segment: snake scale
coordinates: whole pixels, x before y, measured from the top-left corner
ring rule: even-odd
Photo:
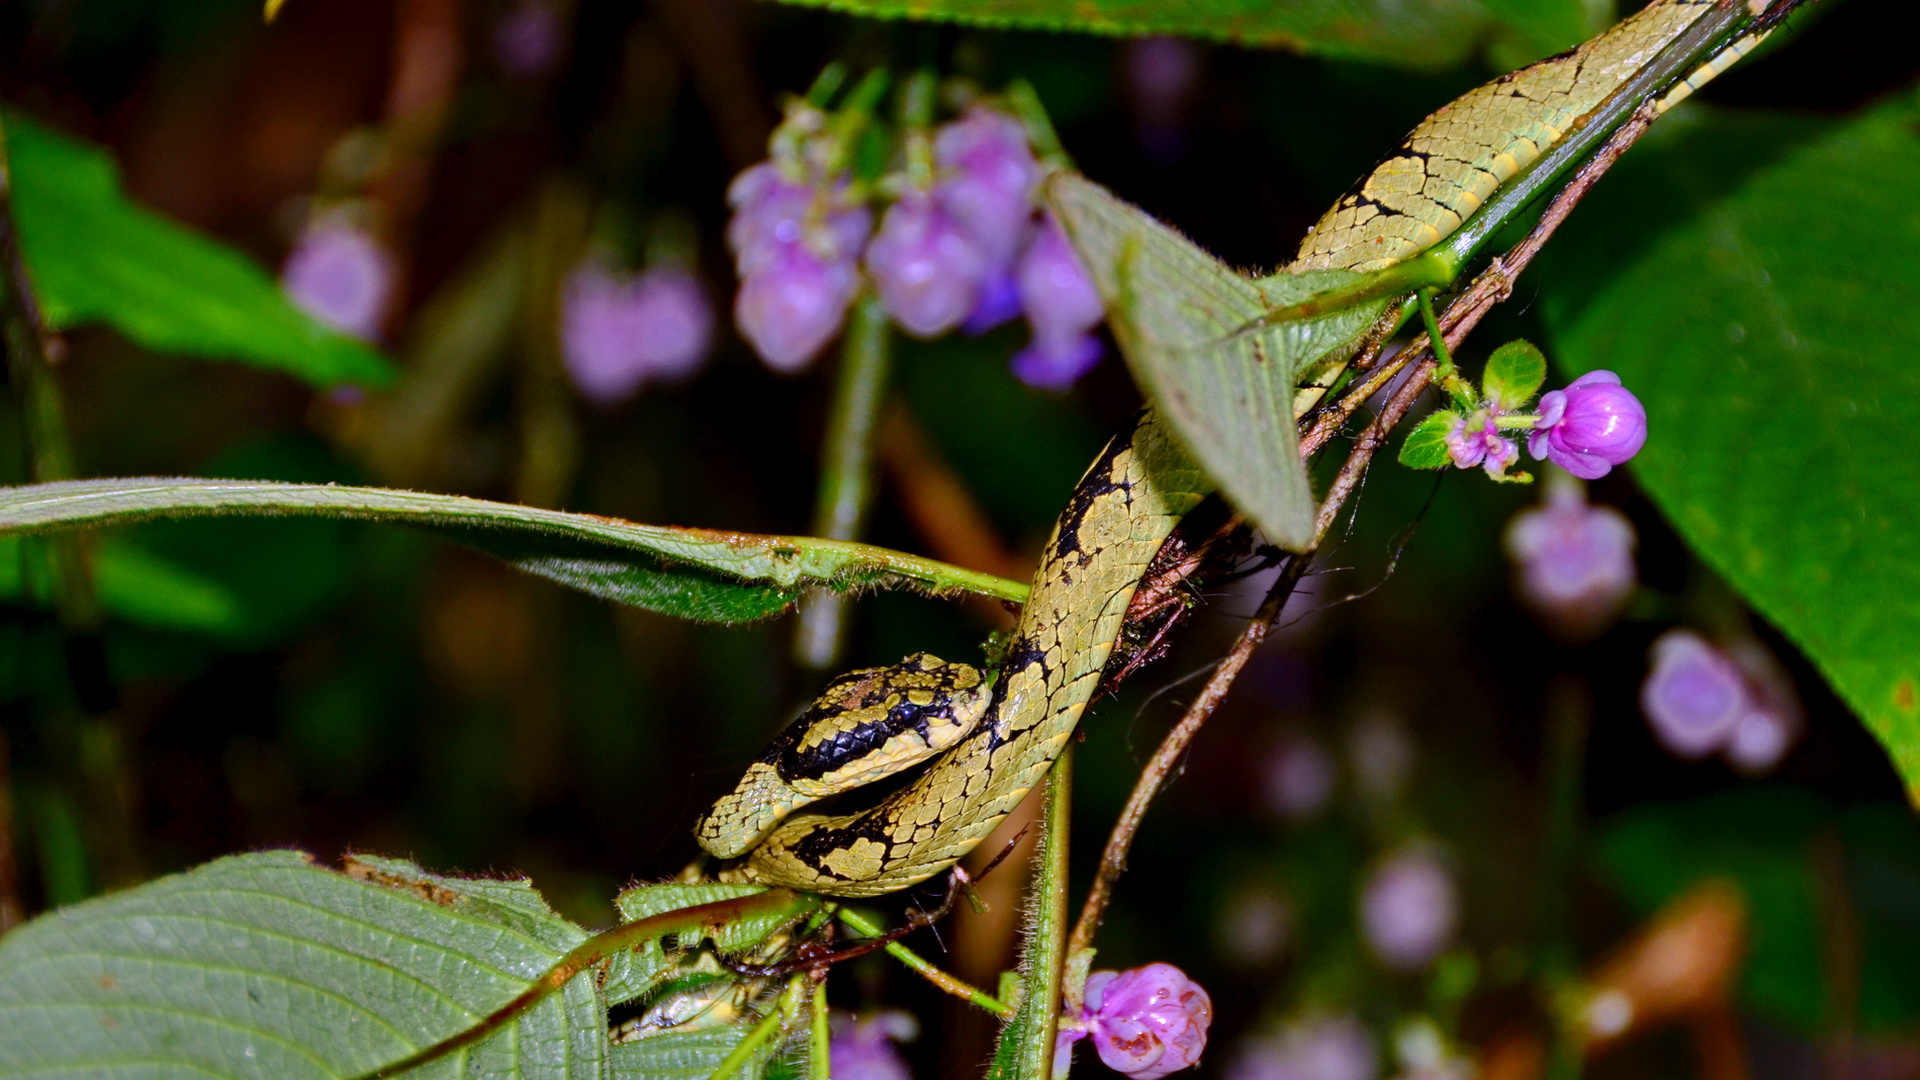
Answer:
[[[729,861],[718,873],[719,880],[789,887],[845,897],[876,896],[912,886],[950,867],[984,839],[1023,799],[1054,762],[1091,700],[1141,577],[1179,520],[1214,489],[1162,419],[1149,408],[1129,431],[1113,440],[1084,476],[1056,524],[1002,664],[992,681],[970,667],[919,654],[894,667],[853,672],[834,681],[818,702],[785,731],[695,829],[703,848]],[[1417,255],[1449,236],[1497,189],[1558,142],[1695,20],[1729,0],[1654,0],[1639,12],[1573,50],[1496,79],[1433,113],[1310,230],[1289,270],[1374,270]],[[840,815],[795,811],[812,801],[930,761],[920,776],[866,810]],[[1663,111],[1750,49],[1761,33],[1734,43],[1668,91],[1655,107]]]

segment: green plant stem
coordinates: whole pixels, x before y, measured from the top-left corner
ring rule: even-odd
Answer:
[[[827,539],[852,540],[861,533],[874,496],[873,452],[878,415],[885,394],[891,350],[891,328],[879,297],[867,292],[856,301],[845,340],[828,425],[823,466],[814,519],[814,534]],[[814,589],[803,602],[795,644],[795,659],[802,667],[816,672],[830,669],[839,663],[845,635],[847,600],[843,594]]]
[[[484,1040],[589,969],[614,956],[670,934],[711,934],[716,926],[788,908],[795,918],[819,903],[819,898],[783,889],[770,889],[756,894],[674,910],[631,922],[594,936],[575,947],[540,978],[500,1008],[466,1028],[410,1056],[363,1075],[362,1080],[383,1080],[409,1071]],[[787,996],[795,994],[791,984]]]
[[[807,976],[801,973],[791,978],[777,1008],[757,1023],[734,1049],[722,1061],[709,1076],[708,1080],[725,1080],[737,1072],[758,1053],[764,1044],[797,1013]]]
[[[1029,912],[1029,932],[1023,958],[1023,991],[1013,1019],[1003,1032],[1001,1047],[988,1074],[989,1080],[1044,1080],[1051,1075],[1061,999],[1061,983],[1066,955],[1068,850],[1073,747],[1070,742],[1050,770],[1044,797],[1044,824],[1036,857],[1036,877]]]
[[[810,1080],[830,1080],[830,1030],[825,973],[814,981],[811,996],[809,1074]]]
[[[1003,1018],[1010,1017],[1014,1011],[1013,1007],[956,977],[923,958],[896,940],[884,947],[886,952],[942,990]],[[841,921],[856,933],[870,938],[879,936],[886,931],[882,925],[858,912],[843,908],[836,912]]]

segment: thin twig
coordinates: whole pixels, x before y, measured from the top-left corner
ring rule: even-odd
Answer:
[[[1428,387],[1435,369],[1434,350],[1424,333],[1400,353],[1353,387],[1326,413],[1306,418],[1310,426],[1301,439],[1303,456],[1319,450],[1362,405],[1407,367],[1413,368],[1359,435],[1320,505],[1311,546],[1293,557],[1202,691],[1148,761],[1108,839],[1096,877],[1069,939],[1068,955],[1090,947],[1145,812],[1208,718],[1217,708],[1248,659],[1264,640],[1300,576],[1364,477],[1375,454]],[[1496,258],[1442,314],[1438,321],[1446,348],[1455,351],[1492,308],[1511,294],[1513,280],[1526,268],[1593,185],[1648,128],[1654,115],[1650,104],[1638,110],[1557,194],[1530,233],[1502,258]]]

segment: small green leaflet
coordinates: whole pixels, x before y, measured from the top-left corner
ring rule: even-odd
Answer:
[[[787,610],[809,587],[846,591],[870,588],[904,588],[933,593],[972,592],[1020,603],[1028,590],[1019,583],[879,547],[848,542],[645,525],[618,520],[452,496],[347,486],[175,478],[147,478],[66,482],[0,489],[0,536],[173,517],[244,516],[297,516],[364,519],[427,527],[444,537],[497,556],[522,570],[597,596],[682,618],[728,623],[761,619]]]
[[[1316,507],[1304,463],[1300,459],[1294,412],[1296,384],[1303,370],[1348,356],[1392,300],[1364,301],[1327,314],[1258,327],[1269,312],[1363,280],[1365,275],[1333,270],[1250,279],[1235,272],[1142,211],[1082,177],[1064,173],[1048,181],[1047,197],[1108,305],[1109,323],[1140,386],[1235,506],[1248,515],[1275,544],[1297,551],[1310,544]]]
[[[395,369],[375,349],[326,328],[291,304],[273,279],[247,257],[127,199],[114,164],[104,151],[59,134],[7,109],[4,117],[14,210],[23,254],[47,317],[58,330],[100,321],[156,351],[238,361],[285,372],[321,389],[347,383],[381,386],[391,381]]]
[[[1487,360],[1483,385],[1486,396],[1495,406],[1504,411],[1517,411],[1530,402],[1544,382],[1546,371],[1546,359],[1539,349],[1525,340],[1515,340],[1499,346]]]
[[[1444,439],[1453,425],[1462,419],[1452,411],[1442,410],[1426,417],[1406,435],[1398,456],[1398,463],[1416,469],[1441,469],[1451,464],[1451,458]]]

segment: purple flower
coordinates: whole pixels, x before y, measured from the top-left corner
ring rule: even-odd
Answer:
[[[1010,362],[1011,369],[1021,381],[1034,388],[1063,393],[1096,365],[1104,354],[1104,347],[1097,336],[1081,332],[1058,339],[1035,337],[1026,347],[1015,353]]]
[[[1062,1073],[1073,1041],[1089,1036],[1103,1064],[1135,1080],[1155,1080],[1198,1064],[1205,1047],[1213,1010],[1207,992],[1172,964],[1156,963],[1122,972],[1098,971],[1088,977],[1078,1028],[1063,1028],[1056,1042],[1055,1075]]]
[[[1720,650],[1690,630],[1676,629],[1656,640],[1652,650],[1652,668],[1641,690],[1641,705],[1657,738],[1672,753],[1691,760],[1721,751],[1733,768],[1750,775],[1766,773],[1775,766],[1798,735],[1802,720],[1800,703],[1785,672],[1765,648],[1749,638]]]
[[[294,303],[313,317],[347,334],[370,340],[377,338],[393,291],[396,271],[392,256],[363,230],[338,220],[314,222],[299,238],[282,268],[282,287]]]
[[[1582,484],[1558,474],[1547,489],[1544,506],[1518,513],[1505,531],[1505,547],[1518,564],[1520,591],[1525,600],[1555,626],[1578,638],[1602,628],[1620,608],[1638,582],[1633,556],[1637,536],[1626,517],[1612,508],[1588,504]]]
[[[560,15],[550,0],[523,0],[498,20],[494,27],[493,44],[495,59],[502,69],[515,78],[530,79],[543,75],[553,68],[560,55],[564,34]]]
[[[1333,758],[1317,740],[1301,735],[1294,735],[1281,740],[1269,754],[1263,780],[1267,806],[1289,820],[1307,820],[1324,810],[1331,798],[1335,783],[1335,764]]]
[[[847,1016],[836,1016],[831,1023],[832,1034],[829,1052],[829,1074],[837,1080],[911,1080],[911,1072],[894,1047],[894,1041],[911,1041],[918,1033],[918,1024],[905,1012],[889,1011],[859,1021]]]
[[[1483,466],[1490,476],[1503,477],[1506,469],[1518,459],[1518,450],[1512,441],[1499,435],[1490,415],[1483,412],[1470,417],[1456,417],[1444,438],[1450,457],[1456,467],[1463,469]]]
[[[987,108],[974,107],[958,120],[942,126],[934,136],[934,158],[942,176],[933,191],[940,208],[973,240],[991,268],[1009,266],[1030,230],[1040,169],[1029,147],[1026,131],[1017,119]]]
[[[924,338],[937,336],[959,325],[974,306],[989,264],[977,244],[957,227],[951,217],[924,194],[909,194],[888,209],[866,253],[866,264],[885,307],[896,322],[912,335]]]
[[[1295,1022],[1277,1037],[1249,1040],[1226,1071],[1227,1080],[1377,1080],[1378,1060],[1375,1045],[1362,1024],[1351,1014],[1308,1018]]]
[[[1535,459],[1549,459],[1576,476],[1589,481],[1606,475],[1612,467],[1629,461],[1645,443],[1648,426],[1644,407],[1612,371],[1596,370],[1574,380],[1564,391],[1551,391],[1541,397],[1539,419],[1527,443]]]
[[[1424,968],[1450,944],[1457,925],[1458,903],[1454,879],[1432,852],[1416,845],[1392,855],[1377,866],[1363,888],[1359,916],[1367,942],[1376,956],[1389,967],[1407,972]]]
[[[858,273],[850,261],[822,259],[801,243],[774,246],[767,258],[745,277],[735,301],[734,314],[737,325],[769,367],[786,374],[803,369],[839,331],[858,286]]]
[[[1104,319],[1104,305],[1070,241],[1055,220],[1049,214],[1020,260],[1017,273],[1021,301],[1036,338],[1059,339],[1092,331]]]
[[[1022,309],[1018,279],[1013,266],[1009,265],[997,270],[990,270],[981,282],[974,305],[961,326],[962,331],[971,336],[978,336],[1010,321],[1019,315]]]
[[[1095,366],[1104,350],[1092,333],[1104,317],[1104,306],[1084,267],[1058,224],[1049,215],[1021,257],[1017,272],[1019,295],[1033,335],[1029,346],[1012,358],[1013,371],[1025,382],[1044,389],[1063,390]]]
[[[666,266],[635,276],[613,274],[596,261],[588,260],[569,277],[562,300],[561,325],[564,362],[570,376],[585,398],[608,405],[627,399],[650,379],[675,380],[693,374],[704,360],[711,342],[714,318],[706,296],[697,279],[683,270]]]
[[[742,282],[734,307],[736,323],[765,362],[776,370],[790,373],[804,368],[837,333],[860,281],[855,261],[872,223],[866,208],[846,204],[846,183],[818,186],[797,182],[768,161],[745,170],[729,187],[728,200],[735,210],[726,233]]]
[[[1725,748],[1748,709],[1748,698],[1739,667],[1730,658],[1691,630],[1677,629],[1663,634],[1651,647],[1652,668],[1640,691],[1640,704],[1656,738],[1670,751],[1681,758],[1696,759]]]

